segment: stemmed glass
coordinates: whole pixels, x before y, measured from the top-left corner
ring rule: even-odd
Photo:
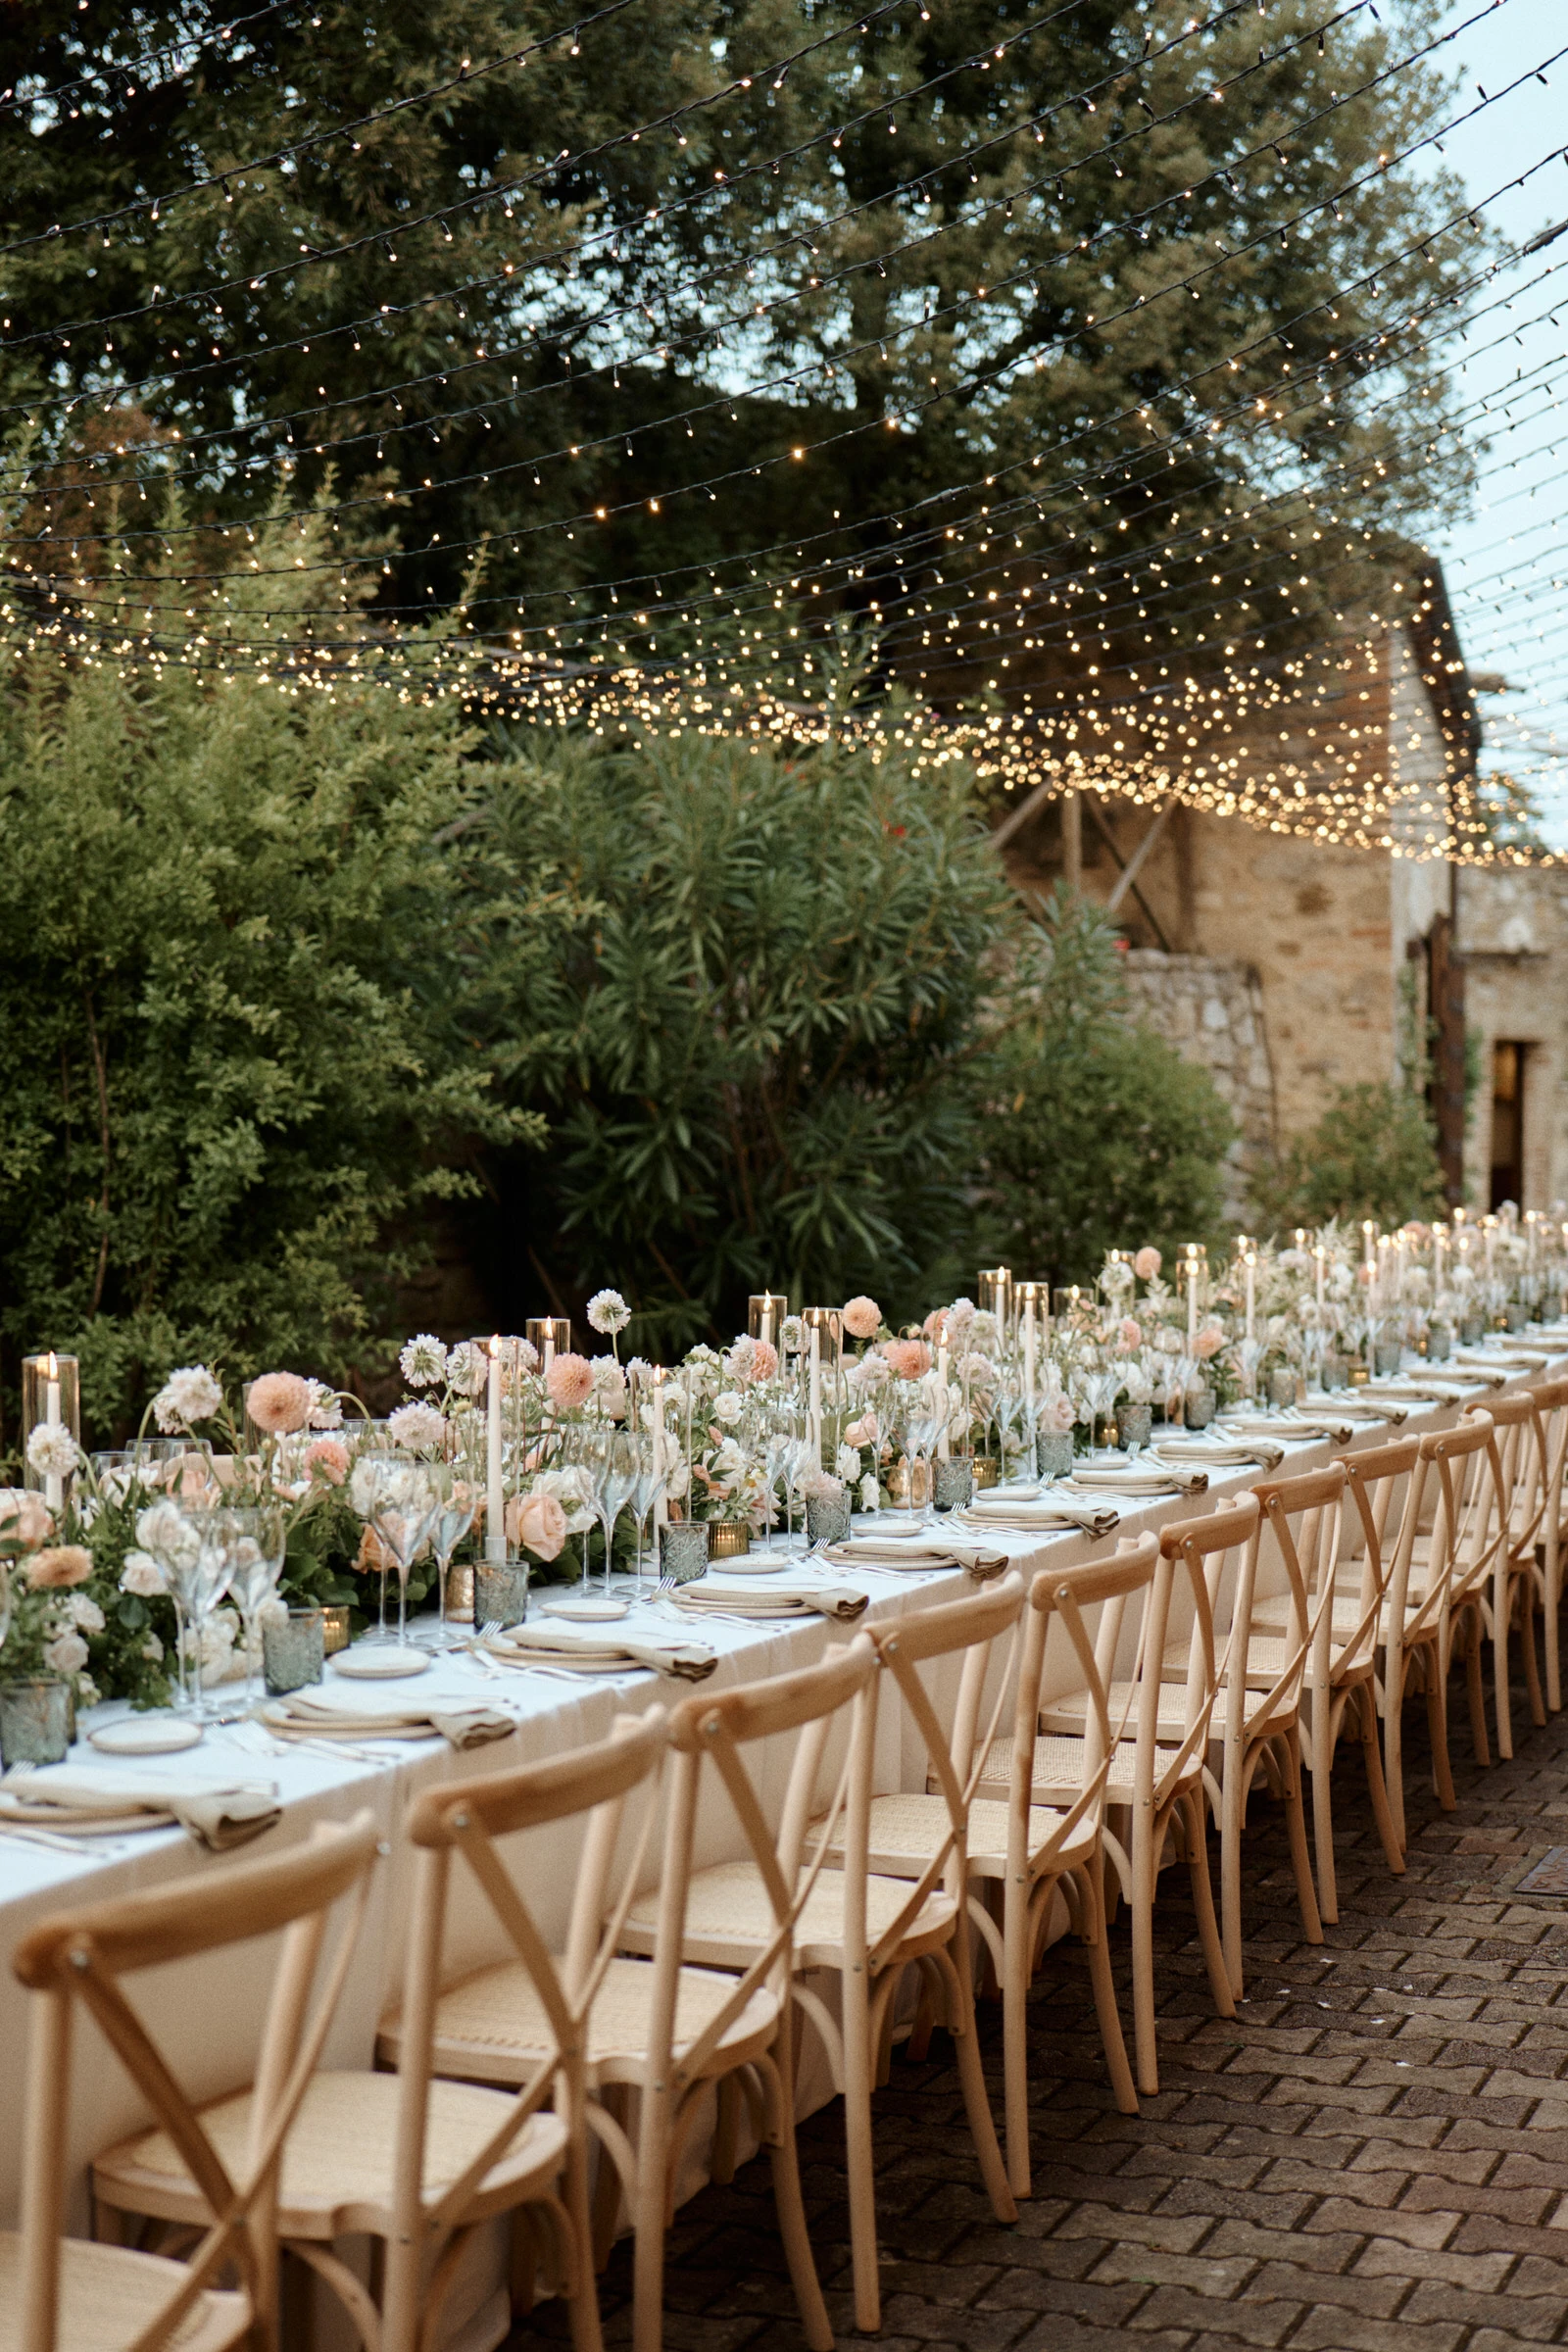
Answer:
[[[786,1492],[786,1548],[792,1548],[794,1540],[794,1496],[797,1489],[817,1461],[817,1449],[808,1436],[792,1436],[784,1465]]]
[[[930,1518],[931,1461],[942,1431],[947,1423],[947,1397],[941,1395],[940,1403],[934,1391],[934,1375],[927,1375],[911,1385],[905,1419],[906,1456],[910,1465],[908,1479],[908,1506],[911,1517],[915,1508],[916,1467],[924,1464],[926,1502],[921,1511],[920,1525],[928,1524]]]
[[[399,1574],[399,1614],[396,1640],[398,1646],[409,1646],[407,1623],[407,1584],[413,1562],[431,1535],[442,1499],[429,1463],[410,1459],[409,1455],[364,1454],[355,1467],[353,1493],[356,1507],[363,1510],[384,1549],[390,1552]],[[380,1636],[385,1639],[385,1573],[383,1569]]]
[[[636,1559],[634,1573],[639,1595],[646,1592],[643,1570],[644,1547],[647,1540],[649,1515],[664,1491],[666,1480],[664,1472],[656,1467],[651,1444],[646,1455],[638,1447],[636,1477],[630,1500],[636,1532]]]
[[[590,1454],[590,1466],[594,1480],[597,1508],[605,1539],[605,1591],[608,1595],[612,1588],[613,1528],[620,1512],[632,1498],[637,1480],[638,1464],[634,1441],[628,1436],[611,1430],[595,1444]]]
[[[767,1486],[768,1505],[763,1547],[771,1552],[774,1540],[774,1494],[779,1482],[789,1471],[796,1444],[791,1421],[787,1415],[777,1415],[766,1435],[762,1446],[762,1457]],[[787,1526],[787,1537],[793,1533],[792,1526]]]
[[[246,1645],[245,1706],[249,1712],[262,1698],[260,1618],[263,1608],[274,1597],[285,1560],[286,1531],[282,1507],[274,1503],[256,1506],[220,1508],[210,1515],[220,1523],[230,1561],[229,1594],[242,1620]]]
[[[219,1707],[203,1698],[201,1682],[203,1634],[213,1614],[226,1594],[235,1566],[236,1537],[227,1523],[234,1514],[224,1505],[163,1506],[183,1529],[183,1538],[172,1528],[169,1528],[167,1549],[156,1553],[178,1615],[182,1668],[182,1710],[204,1721],[218,1719]]]
[[[435,1632],[429,1637],[432,1648],[445,1649],[455,1639],[448,1631],[445,1612],[446,1590],[453,1552],[472,1525],[476,1501],[475,1486],[452,1464],[432,1464],[429,1475],[436,1494],[436,1507],[428,1540],[438,1572],[438,1614]]]

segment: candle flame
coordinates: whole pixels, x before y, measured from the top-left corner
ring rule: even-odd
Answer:
[[[492,1359],[498,1357],[500,1343],[499,1334],[492,1337],[488,1345],[488,1352]]]
[[[55,1352],[50,1350],[47,1360],[47,1377],[50,1382],[55,1382],[58,1378],[58,1364]]]

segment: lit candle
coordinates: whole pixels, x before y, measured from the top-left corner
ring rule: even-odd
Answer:
[[[1198,1261],[1196,1245],[1188,1245],[1187,1250],[1188,1334],[1190,1348],[1195,1346],[1198,1327]]]
[[[819,1467],[821,1450],[821,1374],[820,1330],[816,1320],[811,1320],[809,1332],[808,1415],[809,1441],[813,1450],[813,1464]]]
[[[1032,1414],[1035,1403],[1037,1348],[1038,1333],[1032,1297],[1028,1295],[1033,1286],[1025,1286],[1025,1296],[1022,1309],[1023,1321],[1025,1401]]]
[[[1434,1255],[1434,1294],[1435,1298],[1442,1293],[1444,1285],[1444,1255],[1446,1244],[1446,1239],[1442,1226],[1435,1226],[1433,1234]]]
[[[664,1385],[667,1379],[664,1367],[655,1367],[650,1374],[653,1398],[652,1468],[657,1490],[654,1516],[656,1529],[668,1525],[669,1516],[667,1495],[662,1483],[667,1477]]]
[[[1375,1263],[1377,1227],[1374,1220],[1368,1219],[1362,1222],[1363,1244],[1363,1261],[1369,1268]]]
[[[1255,1307],[1255,1279],[1256,1253],[1249,1249],[1245,1258],[1246,1296],[1246,1336],[1249,1341],[1254,1339]]]
[[[945,1460],[950,1458],[951,1447],[948,1422],[949,1408],[948,1389],[949,1381],[949,1337],[947,1321],[944,1317],[939,1324],[937,1357],[937,1379],[942,1400],[943,1420],[937,1443],[938,1458]]]
[[[1326,1248],[1320,1244],[1314,1248],[1314,1256],[1316,1263],[1316,1298],[1319,1310],[1324,1306],[1326,1294]]]
[[[1494,1243],[1497,1220],[1495,1216],[1490,1215],[1483,1220],[1486,1276],[1490,1282],[1494,1272]]]
[[[507,1555],[503,1479],[502,1421],[502,1378],[499,1336],[493,1336],[488,1346],[487,1423],[487,1494],[485,1554],[487,1562],[504,1564]]]
[[[57,1356],[52,1349],[48,1355],[45,1420],[52,1429],[61,1425],[61,1389]],[[46,1501],[51,1509],[60,1510],[64,1500],[64,1485],[60,1475],[47,1474],[45,1485]]]

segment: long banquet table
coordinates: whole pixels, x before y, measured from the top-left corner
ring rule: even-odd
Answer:
[[[275,1784],[283,1818],[255,1851],[307,1838],[315,1824],[370,1809],[389,1847],[324,2063],[360,2067],[370,2063],[377,2021],[398,1991],[409,1869],[398,1827],[412,1798],[425,1788],[550,1755],[608,1734],[615,1715],[685,1696],[689,1689],[640,1669],[572,1684],[524,1672],[487,1680],[464,1652],[442,1657],[418,1683],[421,1697],[440,1690],[514,1714],[513,1737],[460,1755],[439,1740],[376,1741],[375,1761],[305,1749],[259,1753],[252,1732],[213,1728],[196,1750],[137,1764],[136,1771]],[[101,1840],[70,1853],[0,1836],[0,2045],[11,2091],[0,2104],[0,2224],[14,2221],[19,2188],[26,1998],[8,1966],[16,1942],[39,1920],[62,1907],[196,1877],[216,1865],[176,1828]],[[245,1946],[136,1981],[137,2003],[196,2095],[210,2097],[246,2080],[256,2052],[271,1957],[267,1947]],[[854,1629],[822,1619],[746,1623],[701,1619],[690,1630],[719,1654],[710,1690],[808,1664]],[[82,2180],[91,2156],[147,2119],[132,2086],[85,2018],[74,2062],[71,2160]],[[974,1588],[961,1572],[857,1568],[832,1574],[866,1591],[869,1619],[879,1621]],[[576,1837],[569,1831],[531,1835],[526,1882],[543,1928],[560,1933],[572,1881]],[[1122,1497],[1119,1536],[1136,1535],[1246,1490],[1261,1473],[1247,1466],[1211,1472],[1206,1496]],[[1070,1532],[1035,1536],[1004,1532],[986,1539],[1024,1572],[1079,1564],[1116,1541]],[[502,1952],[498,1930],[457,1878],[445,1963],[452,1972]],[[924,1787],[924,1756],[885,1709],[877,1766],[881,1788]],[[1290,1444],[1279,1474],[1305,1472],[1348,1447],[1319,1439]],[[703,1820],[700,1864],[738,1851],[733,1833],[719,1816]],[[1457,1419],[1458,1405],[1410,1402],[1404,1431],[1427,1431]],[[803,2080],[803,2109],[829,2093],[820,2064]],[[1556,1330],[1512,1345],[1568,1350],[1568,1332]],[[71,1759],[115,1769],[116,1761],[81,1742]],[[1359,1430],[1348,1449],[1380,1444],[1393,1430]],[[83,1731],[123,1707],[108,1706],[82,1718]],[[74,2223],[83,2226],[86,2205],[78,2193]],[[1546,1368],[1568,1370],[1568,1351]],[[1510,1387],[1542,1374],[1512,1374]]]

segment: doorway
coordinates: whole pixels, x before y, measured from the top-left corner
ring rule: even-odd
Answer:
[[[1498,1040],[1494,1043],[1491,1136],[1490,1207],[1494,1212],[1507,1200],[1523,1206],[1524,1133],[1523,1128],[1526,1043]]]

